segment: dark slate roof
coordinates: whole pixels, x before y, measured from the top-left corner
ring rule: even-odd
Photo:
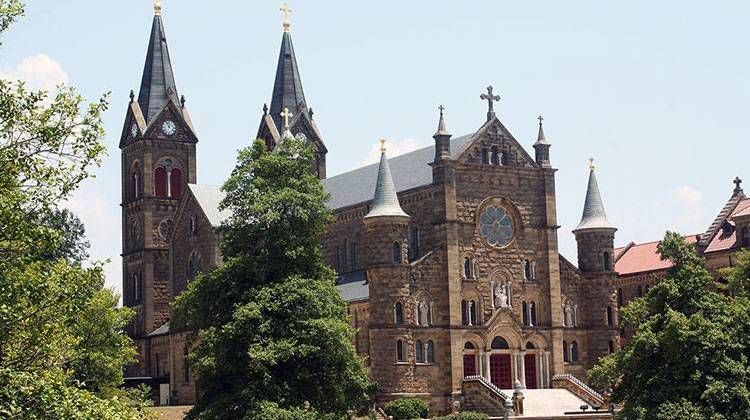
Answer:
[[[328,203],[329,208],[336,209],[372,200],[378,176],[379,163],[375,163],[322,180],[326,191],[332,195]],[[435,153],[433,145],[388,159],[389,164],[396,191],[400,192],[432,183],[432,169],[429,163],[433,162]],[[473,134],[451,139],[450,144],[452,157],[456,157],[462,150]]]
[[[582,218],[579,224],[574,230],[574,232],[586,229],[598,229],[603,228],[614,229],[607,219],[593,166],[590,173],[585,201]]]
[[[176,105],[180,103],[176,87],[161,15],[157,14],[154,17],[138,99],[139,104],[147,124],[163,109],[168,99],[172,99]]]
[[[275,122],[276,127],[283,128],[281,113],[285,107],[295,114],[301,113],[299,105],[302,104],[302,108],[306,113],[306,108],[305,99],[300,76],[292,41],[290,32],[284,32],[281,45],[269,113]]]
[[[152,337],[162,335],[168,334],[170,331],[170,326],[169,322],[166,322],[166,323],[162,325],[150,333],[149,332],[148,337]]]
[[[365,269],[340,275],[337,280],[336,287],[344,301],[349,302],[364,300],[369,298],[369,285],[367,281]]]

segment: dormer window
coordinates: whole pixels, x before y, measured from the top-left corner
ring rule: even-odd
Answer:
[[[733,226],[729,223],[724,223],[723,228],[722,226],[723,234],[724,235],[728,235],[732,233],[733,231]]]

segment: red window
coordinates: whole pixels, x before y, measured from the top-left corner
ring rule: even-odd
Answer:
[[[476,375],[476,358],[474,354],[464,354],[463,359],[464,373],[464,377]]]
[[[163,167],[160,167],[155,170],[154,178],[155,188],[155,195],[158,197],[167,197],[166,172]]]
[[[175,168],[171,170],[170,177],[170,196],[174,198],[180,198],[181,194],[181,171]]]
[[[494,354],[490,356],[490,364],[491,382],[502,389],[512,389],[511,368],[511,359],[509,354]]]

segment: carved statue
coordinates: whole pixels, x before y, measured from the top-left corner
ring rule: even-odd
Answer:
[[[505,283],[497,284],[494,291],[494,302],[496,307],[500,308],[504,308],[509,307],[509,290],[510,282]]]
[[[565,326],[570,327],[574,327],[574,326],[573,308],[569,301],[564,306],[565,322]]]
[[[427,303],[425,301],[421,301],[419,304],[419,324],[423,326],[429,326],[428,313],[429,312]]]

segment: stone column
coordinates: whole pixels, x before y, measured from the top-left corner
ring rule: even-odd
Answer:
[[[551,387],[551,382],[550,361],[550,353],[551,352],[547,351],[544,353],[545,359],[545,380],[546,386],[547,388]]]
[[[519,354],[519,360],[520,362],[519,367],[520,381],[524,390],[528,386],[526,385],[525,368],[525,353],[526,353],[523,349]]]
[[[485,352],[483,360],[484,364],[484,369],[483,371],[485,379],[486,379],[491,382],[490,367],[490,358],[491,354],[489,351]]]
[[[477,370],[477,374],[481,376],[484,376],[484,370],[485,372],[484,365],[484,356],[485,352],[480,350],[475,356],[476,359],[478,363],[477,364],[478,368]]]
[[[518,361],[518,351],[513,350],[511,353],[512,357],[511,358],[511,368],[512,374],[511,385],[513,385],[514,384],[516,380],[520,380],[520,375],[518,371],[519,364]]]

